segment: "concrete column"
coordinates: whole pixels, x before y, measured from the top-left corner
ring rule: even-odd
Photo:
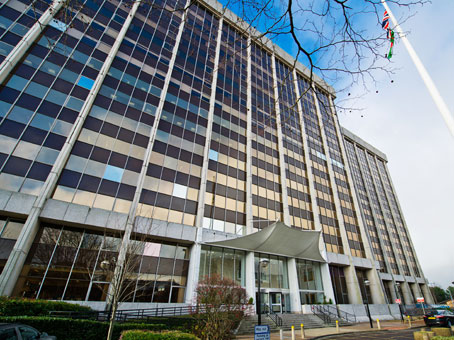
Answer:
[[[322,231],[319,214],[317,210],[318,205],[316,199],[317,196],[314,183],[314,177],[309,156],[310,152],[307,142],[307,137],[304,118],[303,117],[304,113],[302,109],[302,103],[301,105],[302,95],[299,90],[298,81],[298,76],[296,70],[293,68],[294,87],[297,100],[297,109],[299,116],[299,121],[301,128],[301,132],[305,163],[309,186],[309,192],[311,199],[311,204],[313,212],[315,230]],[[321,263],[321,276],[324,293],[328,300],[330,299],[335,302],[334,290],[329,271],[329,265],[326,263]],[[327,261],[326,247],[321,236],[319,242],[319,248],[323,258]]]
[[[282,197],[284,222],[287,226],[291,226],[291,220],[289,212],[288,197],[287,188],[286,169],[283,148],[284,150],[283,144],[282,125],[280,113],[279,100],[279,95],[277,79],[276,70],[276,62],[274,52],[272,55],[272,72],[273,76],[274,100],[276,115],[278,142],[279,159]]]
[[[427,284],[421,284],[421,289],[423,293],[425,300],[426,303],[430,304],[434,304],[435,302],[432,294]]]
[[[12,70],[25,54],[29,48],[35,41],[46,27],[48,23],[49,23],[62,7],[65,1],[59,0],[54,0],[50,6],[43,14],[38,20],[28,31],[24,36],[3,61],[0,65],[0,85],[6,79]]]
[[[392,304],[393,304],[397,298],[395,283],[392,281],[384,281],[384,284],[388,285],[390,293],[391,293],[391,297],[392,301],[388,302]]]
[[[54,191],[60,174],[64,167],[74,144],[76,142],[81,131],[85,120],[89,113],[100,88],[124,37],[135,14],[141,2],[137,0],[132,7],[129,14],[96,79],[93,86],[88,95],[74,124],[71,132],[61,150],[34,204],[11,253],[0,277],[0,295],[11,295],[33,241],[39,228],[39,217],[46,201]],[[61,4],[62,2],[56,1]]]
[[[355,269],[352,258],[342,214],[341,207],[336,184],[335,182],[335,178],[328,150],[327,139],[324,129],[324,125],[315,89],[314,85],[312,83],[314,100],[323,144],[326,153],[328,173],[334,198],[335,208],[345,255],[347,255],[349,259],[350,265],[343,268],[346,280],[349,300],[350,304],[362,304],[363,302],[361,293]]]
[[[294,258],[288,258],[287,263],[288,281],[289,281],[291,312],[294,313],[301,313],[301,302],[299,290],[297,270],[296,259]]]
[[[334,290],[329,270],[329,266],[328,263],[322,263],[321,266],[321,276],[323,287],[324,293],[328,302],[330,298],[336,305],[337,302],[335,297]]]
[[[372,264],[372,270],[368,271],[367,275],[370,282],[370,287],[373,303],[380,304],[385,304],[385,298],[376,266],[375,257],[373,251],[372,251],[370,242],[368,242],[368,233],[365,229],[362,219],[357,216],[357,220],[361,237],[365,251],[366,258],[370,260]],[[361,212],[361,207],[358,201],[357,194],[355,188],[352,174],[348,165],[348,159],[344,144],[342,135],[337,118],[337,116],[334,111],[334,103],[330,94],[329,98],[331,113],[333,117],[334,124],[339,141],[339,145],[342,157],[344,160],[345,167],[344,168],[348,182],[350,183],[350,190],[353,201],[353,208],[356,213]]]
[[[402,292],[402,296],[404,300],[403,303],[405,302],[405,304],[414,304],[417,302],[413,300],[410,290],[411,289],[408,283],[408,282],[404,281],[406,282],[401,282],[400,285]]]
[[[247,128],[246,163],[246,234],[251,234],[253,231],[253,221],[252,198],[252,110],[252,88],[251,65],[252,51],[251,46],[252,42],[250,36],[248,36],[247,45]]]
[[[196,225],[197,231],[195,244],[191,247],[191,253],[188,271],[188,275],[185,302],[190,303],[196,299],[195,292],[198,282],[200,263],[201,246],[203,231],[203,223],[205,199],[209,158],[208,156],[210,147],[212,131],[216,90],[216,86],[217,82],[220,50],[223,21],[223,17],[220,17],[219,26],[217,34],[214,71],[211,92],[206,137],[204,152],[204,156],[201,174],[201,184],[199,192],[197,213],[196,220]],[[167,75],[170,81],[171,71]],[[179,30],[179,37],[181,37],[182,27],[180,32]],[[185,6],[189,6],[189,0]],[[173,56],[174,58],[176,55],[176,50]],[[185,19],[186,19],[187,10],[185,13]],[[150,156],[151,154],[152,146],[150,149]],[[183,25],[186,20],[183,20]]]
[[[201,240],[202,230],[200,227],[200,232],[197,233],[197,241],[191,246],[190,253],[190,259],[189,263],[187,283],[186,288],[185,299],[185,303],[193,305],[195,303],[196,295],[195,291],[197,288],[200,269],[201,244],[200,242]]]
[[[410,284],[409,284],[415,298],[414,304],[415,303],[417,303],[416,299],[419,297],[423,297],[423,295],[417,282],[414,283]]]
[[[256,302],[256,298],[255,269],[255,261],[254,252],[247,252],[245,260],[245,278],[246,292],[248,296],[253,298],[255,308],[257,306]],[[256,310],[257,309],[254,309],[254,314]]]

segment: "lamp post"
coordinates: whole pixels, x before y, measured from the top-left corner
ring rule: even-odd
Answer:
[[[258,316],[258,325],[261,325],[261,268],[267,266],[269,262],[269,259],[264,258],[259,260],[258,271],[258,294],[257,298]]]
[[[399,287],[400,289],[400,283],[398,282],[395,283],[395,288],[397,297],[400,301],[399,306],[399,310],[401,317],[401,321],[404,322],[403,314],[401,306],[402,300],[400,293]]]
[[[370,312],[369,304],[368,299],[367,289],[370,285],[370,281],[369,280],[365,280],[364,282],[365,288],[366,306],[366,308],[368,316],[370,323],[370,327],[373,328],[373,324]]]

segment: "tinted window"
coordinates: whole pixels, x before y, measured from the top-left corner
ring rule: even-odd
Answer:
[[[22,326],[18,328],[20,332],[23,340],[32,340],[39,339],[39,332],[36,331],[36,330],[29,327]]]
[[[8,328],[10,329],[6,329],[0,330],[0,340],[16,340],[18,339],[16,335],[15,329],[13,328]]]

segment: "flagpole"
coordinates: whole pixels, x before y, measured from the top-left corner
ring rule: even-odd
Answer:
[[[423,81],[442,116],[452,135],[454,138],[454,120],[446,104],[440,94],[438,90],[424,66],[398,23],[385,0],[381,0],[382,3],[385,9],[388,13],[393,24],[394,24],[395,28],[403,42]]]

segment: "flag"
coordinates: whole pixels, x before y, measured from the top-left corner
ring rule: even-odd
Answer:
[[[389,15],[387,11],[385,10],[382,23],[382,28],[386,30],[390,29],[389,28]]]
[[[387,11],[385,10],[383,17],[382,24],[382,28],[386,30],[387,34],[387,39],[390,40],[390,47],[389,52],[384,56],[389,60],[392,56],[393,49],[394,43],[394,31],[389,28],[389,21],[390,17]]]
[[[390,43],[390,48],[388,54],[386,56],[388,60],[392,57],[394,42],[394,31],[390,30],[388,30],[388,34],[389,38],[391,45]]]

